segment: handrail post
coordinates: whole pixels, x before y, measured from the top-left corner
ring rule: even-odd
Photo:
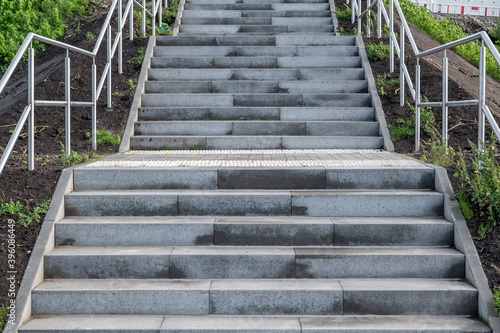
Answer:
[[[443,68],[442,99],[442,140],[444,146],[448,146],[448,107],[445,105],[448,101],[448,60],[446,50],[444,50],[444,55],[442,64]]]
[[[361,22],[362,20],[360,16],[362,12],[361,0],[358,0],[358,31],[358,36],[361,36],[362,22]]]
[[[400,106],[402,107],[404,106],[404,102],[405,80],[404,69],[405,63],[405,52],[404,45],[405,45],[404,41],[405,33],[404,27],[401,23],[400,28]]]
[[[357,10],[355,6],[356,6],[357,3],[353,0],[351,4],[351,23],[354,24],[355,20],[356,10]]]
[[[377,38],[381,39],[382,21],[382,10],[381,6],[383,6],[383,4],[382,0],[376,0],[378,1],[377,6]]]
[[[146,0],[143,0],[142,3],[142,32],[144,38],[146,35]]]
[[[34,68],[35,64],[34,53],[34,48],[31,42],[28,52],[28,102],[31,108],[28,118],[28,170],[30,171],[34,170],[34,136],[35,132],[34,128],[35,118],[34,116],[35,112],[35,85]]]
[[[159,1],[159,5],[158,9],[159,13],[158,12],[159,17],[158,21],[159,19],[158,26],[161,27],[162,27],[162,15],[163,9],[162,4],[162,0],[157,0]]]
[[[67,158],[70,154],[71,150],[71,141],[70,137],[71,129],[70,123],[71,115],[71,89],[70,85],[71,80],[70,59],[68,50],[66,50],[65,67],[65,97],[66,101],[65,112],[65,154]]]
[[[92,111],[92,149],[96,151],[97,145],[97,91],[97,70],[95,62],[95,57],[93,57],[92,72],[92,104],[93,102]]]
[[[110,108],[112,107],[111,95],[112,93],[112,79],[111,74],[112,76],[111,65],[112,61],[111,60],[112,45],[111,40],[111,24],[109,24],[107,30],[107,63],[109,63],[109,66],[107,76],[107,107]]]
[[[123,45],[122,40],[123,42],[122,33],[122,17],[123,15],[122,0],[118,0],[118,29],[117,33],[120,36],[118,44],[118,73],[121,74],[123,73],[122,66],[122,59]]]
[[[134,31],[134,20],[133,16],[134,12],[134,5],[133,0],[132,1],[132,5],[130,6],[129,17],[129,40],[133,41]]]
[[[367,37],[370,38],[371,34],[371,29],[370,25],[371,21],[370,18],[370,14],[371,10],[368,10],[367,15]],[[367,8],[371,7],[370,6],[370,0],[367,0]]]
[[[151,20],[152,24],[152,36],[155,36],[156,24],[156,1],[154,0],[152,0],[152,12],[153,16]]]
[[[485,105],[485,101],[486,69],[485,63],[486,61],[486,54],[484,45],[484,41],[482,41],[480,49],[479,62],[479,92],[478,101],[479,99],[478,107],[479,111],[478,118],[478,145],[479,151],[483,152],[483,144],[485,140],[485,115],[483,111],[483,106]]]
[[[394,29],[394,15],[393,6],[394,8],[393,0],[389,0],[389,19],[390,23],[389,28],[389,43],[390,69],[390,73],[394,73],[394,45],[393,41]]]
[[[415,73],[416,80],[415,91],[415,151],[419,151],[420,141],[420,109],[419,105],[420,101],[420,67],[419,60],[417,57],[417,63]]]
[[[168,0],[165,0],[165,8],[168,8]],[[161,1],[162,0],[160,0],[160,1]]]

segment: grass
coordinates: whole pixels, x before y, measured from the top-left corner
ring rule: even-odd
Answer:
[[[0,305],[0,331],[4,329],[6,322],[7,324],[8,314],[8,309],[6,305],[2,305],[1,307]]]
[[[78,153],[72,150],[71,151],[69,156],[65,156],[65,149],[64,144],[61,143],[61,152],[59,156],[59,162],[64,166],[71,166],[82,163],[86,162],[94,158],[94,152],[90,152],[88,156],[78,154]]]
[[[120,144],[121,140],[120,135],[116,134],[113,134],[105,130],[97,130],[97,146],[107,145],[116,146]],[[92,137],[91,133],[87,132],[86,134],[87,142],[88,144],[92,144]]]

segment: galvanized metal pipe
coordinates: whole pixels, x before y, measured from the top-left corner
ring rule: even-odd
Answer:
[[[112,50],[111,41],[111,25],[108,26],[107,37],[107,63],[108,67],[107,78],[107,107],[110,108],[112,107],[112,102],[111,98],[112,90],[112,79],[111,62],[112,64],[111,57]]]
[[[92,71],[92,100],[93,104],[92,109],[92,149],[96,151],[97,145],[97,68],[95,62],[95,58],[93,58]]]
[[[67,51],[65,61],[65,98],[66,102],[65,111],[65,155],[69,157],[71,150],[71,123],[70,125],[71,119],[71,89],[70,85],[71,79],[71,75],[70,62],[69,51]]]
[[[152,0],[152,12],[153,16],[151,20],[152,24],[152,36],[155,36],[156,31],[156,4],[155,0]]]
[[[442,81],[442,139],[443,145],[448,146],[448,108],[446,103],[448,102],[448,59],[446,55],[446,50],[445,50],[442,64],[443,68]]]
[[[134,22],[133,13],[134,9],[133,4],[134,1],[132,0],[132,5],[129,10],[129,40],[133,41],[134,31]]]
[[[485,106],[485,101],[486,69],[486,51],[483,42],[480,48],[479,63],[479,94],[478,98],[479,102],[478,115],[478,147],[480,151],[483,151],[483,144],[485,140],[485,115],[483,111],[483,107]]]
[[[381,0],[377,0],[377,38],[381,39],[382,21],[382,16],[381,11],[382,13],[382,8],[383,4]]]
[[[394,44],[392,36],[394,35],[394,12],[393,7],[394,9],[394,3],[393,5],[394,0],[389,0],[389,19],[390,23],[389,28],[390,36],[389,43],[390,69],[390,73],[394,73]]]
[[[28,51],[28,103],[31,107],[28,118],[28,170],[34,170],[34,162],[35,158],[34,153],[34,137],[35,131],[34,127],[35,121],[35,77],[34,73],[35,71],[34,67],[35,63],[34,52],[32,45],[31,45]]]
[[[400,106],[403,107],[404,105],[404,91],[405,77],[404,73],[405,63],[405,56],[404,43],[405,45],[404,39],[405,33],[404,28],[401,24],[400,29]]]
[[[122,0],[118,0],[118,29],[116,38],[120,39],[119,40],[118,47],[118,73],[121,74],[123,73],[122,66],[122,52],[123,48],[122,27],[122,17],[123,15]]]
[[[27,105],[24,109],[21,116],[19,121],[17,124],[5,149],[0,160],[0,173],[2,172],[6,164],[7,160],[10,155],[25,124],[27,119],[31,113],[32,109],[32,105]]]
[[[146,1],[144,0],[142,0],[142,32],[144,38],[146,35]]]
[[[417,59],[417,63],[415,72],[416,82],[415,104],[415,151],[418,151],[420,146],[420,109],[419,105],[420,99],[420,68],[419,59]]]

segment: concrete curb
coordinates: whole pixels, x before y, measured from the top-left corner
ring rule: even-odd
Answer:
[[[3,333],[10,333],[17,332],[20,326],[26,322],[31,316],[31,291],[44,280],[44,255],[52,250],[55,245],[55,223],[64,217],[64,196],[73,190],[73,168],[63,169],[60,177],[53,195],[48,213],[46,215],[31,255],[29,261],[28,265],[24,274],[20,288],[16,297],[16,316],[15,325],[7,323],[4,329]]]
[[[185,0],[180,0],[178,11],[174,25],[173,32],[173,36],[177,36],[178,35],[181,23],[183,11],[184,10]]]
[[[148,78],[148,71],[150,67],[151,60],[153,53],[154,47],[156,43],[156,37],[151,36],[148,43],[140,73],[138,80],[138,84],[134,96],[126,126],[118,152],[125,152],[130,150],[130,138],[134,133],[134,125],[137,120],[138,122],[138,109],[141,104],[142,95],[145,91],[145,82]]]
[[[437,191],[444,194],[444,217],[448,220],[454,223],[454,243],[456,248],[466,255],[466,266],[465,268],[467,281],[474,285],[478,291],[478,307],[479,315],[490,327],[493,333],[500,333],[500,318],[495,315],[492,293],[489,287],[481,262],[462,213],[455,199],[453,190],[445,169],[441,167],[430,165],[435,168],[436,180],[435,186]]]
[[[340,36],[340,34],[338,28],[338,21],[336,15],[335,9],[335,5],[333,0],[329,0],[331,13],[332,21],[334,28],[334,33],[336,36]]]
[[[370,92],[372,96],[372,102],[375,108],[376,112],[376,118],[379,123],[380,129],[380,133],[383,137],[384,141],[384,149],[388,151],[393,152],[394,150],[394,146],[392,142],[383,111],[382,105],[376,88],[375,81],[373,75],[366,52],[362,37],[357,35],[356,40],[356,44],[359,48],[359,52],[362,60],[362,65],[365,70],[365,78],[368,82]]]

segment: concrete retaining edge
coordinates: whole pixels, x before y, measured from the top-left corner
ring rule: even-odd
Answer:
[[[340,34],[338,30],[338,21],[336,16],[334,0],[329,0],[331,13],[332,21],[334,28],[334,33],[336,36],[340,36]]]
[[[385,118],[381,102],[376,88],[375,81],[373,75],[366,52],[362,37],[357,35],[356,40],[356,44],[359,48],[359,52],[361,59],[363,68],[365,69],[365,78],[368,82],[369,90],[372,96],[372,103],[375,108],[376,112],[375,111],[376,118],[379,123],[379,133],[383,136],[384,144],[384,149],[388,151],[393,152],[394,150],[394,146],[392,142]]]
[[[148,73],[151,66],[151,60],[153,53],[154,47],[156,44],[156,36],[151,36],[148,43],[140,73],[136,90],[134,96],[126,126],[124,132],[118,152],[122,153],[130,150],[130,138],[134,133],[134,126],[136,121],[138,121],[138,109],[141,104],[142,95],[145,91],[145,82],[148,78]]]
[[[466,256],[466,266],[465,268],[467,281],[476,287],[478,291],[478,309],[479,315],[490,327],[494,333],[500,333],[500,318],[495,315],[493,299],[492,294],[475,246],[473,242],[464,217],[454,197],[454,193],[445,168],[429,165],[435,168],[435,186],[436,190],[444,195],[444,217],[448,220],[454,223],[454,243],[456,248]]]
[[[64,196],[73,190],[73,168],[69,168],[63,170],[56,186],[49,209],[46,215],[25,271],[20,288],[16,297],[16,316],[15,325],[7,323],[4,329],[3,333],[13,333],[18,331],[19,327],[27,321],[31,316],[31,291],[44,280],[44,255],[52,250],[55,245],[55,230],[54,226],[57,221],[61,220],[64,216]]]
[[[183,11],[184,10],[185,0],[180,0],[179,4],[178,11],[174,25],[173,30],[173,36],[177,36],[178,35],[181,23]]]

